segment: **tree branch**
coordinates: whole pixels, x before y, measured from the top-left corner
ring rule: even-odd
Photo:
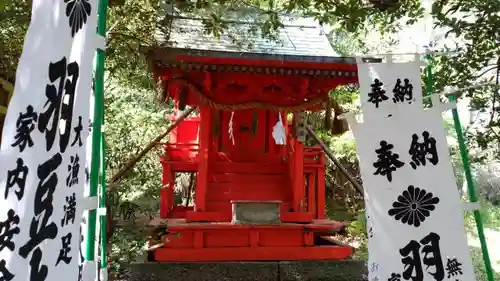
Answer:
[[[116,28],[119,23],[120,23],[121,19],[118,19],[108,30],[106,33],[106,37],[109,37],[111,32],[112,32],[112,30]]]
[[[497,89],[493,89],[493,93],[491,109],[489,126],[491,127],[491,123],[492,123],[495,116],[495,112],[496,100],[497,96],[500,92],[500,90],[498,87],[500,80],[500,55],[497,60],[497,62],[496,69],[497,67],[496,74],[495,83],[497,87],[495,88]]]
[[[490,68],[487,69],[482,72],[480,73],[482,74],[476,75],[475,74],[474,79],[478,79],[490,71],[494,70],[494,69],[498,68],[497,64],[496,64]]]
[[[270,9],[266,10],[258,6],[247,2],[248,1],[242,0],[237,1],[248,7],[256,9],[265,14],[269,14],[267,13],[272,12],[279,14],[277,15],[286,16],[290,16],[290,14],[283,11],[284,10],[280,10]]]
[[[143,43],[148,46],[152,45],[152,42],[148,42],[143,39],[139,38],[136,36],[131,35],[119,32],[110,32],[107,34],[111,39],[111,37],[116,36],[124,37],[124,38],[136,41]]]
[[[7,91],[11,93],[14,91],[14,86],[11,82],[4,78],[0,77],[0,85]]]

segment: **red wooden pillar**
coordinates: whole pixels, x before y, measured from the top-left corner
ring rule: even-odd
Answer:
[[[304,182],[305,184],[304,175],[304,144],[298,141],[295,141],[294,147],[294,151],[293,156],[294,154],[293,177],[293,189],[294,197],[293,207],[296,212],[300,212],[304,210],[305,189]]]
[[[285,145],[279,148],[281,149],[279,150],[282,156],[286,156],[287,154],[287,147],[288,139],[292,137],[291,136],[289,128],[289,122],[287,118],[288,113],[286,112],[280,112],[283,121],[283,125],[285,129],[285,134],[286,138]]]
[[[295,170],[294,165],[295,159],[293,149],[294,151],[295,144],[295,140],[290,134],[290,138],[287,141],[286,149],[285,154],[287,156],[288,164],[288,175],[290,183],[290,191],[292,194],[292,198],[291,207],[294,211],[298,211],[295,208],[295,202],[296,198],[294,182],[295,182]]]
[[[317,187],[317,218],[320,219],[324,219],[325,215],[325,206],[326,202],[325,199],[326,195],[325,188],[325,175],[326,161],[325,156],[322,152],[320,155],[320,166],[317,170],[317,183],[316,181]]]
[[[198,167],[198,173],[196,187],[195,207],[195,211],[201,212],[205,210],[206,200],[206,196],[208,185],[208,166],[211,129],[212,128],[211,124],[212,114],[211,109],[207,107],[201,107],[200,111],[199,144]]]
[[[313,213],[313,218],[317,218],[316,200],[317,196],[316,192],[317,192],[316,180],[317,174],[316,169],[313,169],[313,172],[309,175],[308,180],[308,202],[307,211]]]
[[[163,185],[160,192],[160,217],[164,219],[165,218],[167,218],[168,210],[168,193],[167,186],[163,179]]]
[[[167,218],[169,212],[173,207],[175,202],[174,197],[174,182],[175,176],[172,172],[168,164],[163,164],[165,165],[163,170],[162,181],[162,186],[160,194],[160,218]]]
[[[266,111],[266,120],[267,118],[266,126],[265,131],[266,129],[266,139],[265,143],[266,151],[267,154],[273,154],[280,153],[282,150],[281,146],[277,145],[276,144],[274,137],[272,137],[273,129],[279,119],[278,118],[278,114],[282,114],[280,112],[268,111]]]

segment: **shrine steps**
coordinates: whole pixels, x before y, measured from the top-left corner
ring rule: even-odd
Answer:
[[[220,174],[226,173],[245,174],[278,174],[285,175],[288,171],[288,165],[279,161],[253,162],[238,162],[228,161],[224,162],[215,162],[210,164],[209,169],[209,173]]]
[[[231,202],[236,200],[249,201],[281,201],[280,209],[281,213],[290,212],[292,196],[289,178],[287,174],[288,168],[285,164],[277,163],[233,162],[215,162],[209,168],[206,196],[206,207],[204,211],[210,213],[220,213],[226,221],[231,221],[232,211],[232,206]]]
[[[224,183],[243,182],[247,183],[256,184],[267,183],[280,184],[287,181],[287,176],[283,174],[277,173],[238,173],[222,172],[218,172],[212,171],[208,179],[210,183]]]
[[[226,182],[208,182],[208,188],[206,197],[207,203],[212,202],[225,202],[229,203],[233,200],[271,201],[276,200],[284,202],[287,202],[291,200],[291,193],[288,189],[290,188],[289,180],[285,177],[280,175],[271,176],[253,175],[247,177],[233,174],[233,178],[234,180]]]

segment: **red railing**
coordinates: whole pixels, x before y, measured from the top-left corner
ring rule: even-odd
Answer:
[[[164,149],[164,154],[163,158],[167,161],[195,161],[197,157],[199,150],[199,144],[195,143],[170,143],[156,143],[159,145],[163,145]]]
[[[313,168],[314,167],[318,167],[318,165],[322,165],[323,163],[321,158],[325,156],[324,155],[322,148],[319,146],[314,146],[310,147],[304,147],[304,164],[305,168],[309,167]]]
[[[195,143],[167,143],[157,143],[157,145],[162,145],[164,149],[164,154],[161,158],[161,162],[163,166],[162,177],[163,186],[161,190],[160,201],[160,214],[163,218],[180,215],[186,212],[179,211],[181,213],[176,214],[178,211],[174,203],[174,194],[175,172],[178,171],[176,165],[191,162],[196,162],[199,149],[199,145]]]

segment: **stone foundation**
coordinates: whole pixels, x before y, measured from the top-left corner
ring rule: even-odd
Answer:
[[[235,224],[280,224],[280,201],[232,201],[232,222]]]
[[[128,274],[118,279],[122,281],[236,281],[349,281],[362,281],[366,273],[365,261],[344,260],[340,261],[283,262],[230,262],[208,263],[133,263],[127,268]]]
[[[325,261],[303,262],[279,262],[280,281],[362,281],[367,272],[366,271],[366,266],[364,261],[344,260],[346,261]]]

